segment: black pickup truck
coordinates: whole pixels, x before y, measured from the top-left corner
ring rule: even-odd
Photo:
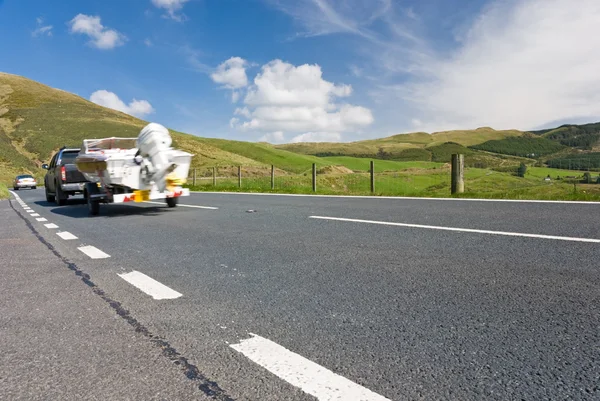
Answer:
[[[48,170],[45,176],[44,181],[46,200],[50,202],[53,201],[59,205],[64,205],[70,195],[83,193],[85,185],[88,181],[76,167],[74,161],[81,149],[69,148],[63,147],[53,156],[49,165],[43,163],[42,167]]]

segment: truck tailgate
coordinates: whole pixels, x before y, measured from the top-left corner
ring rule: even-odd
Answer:
[[[64,167],[65,167],[66,179],[65,183],[76,183],[87,182],[86,178],[84,176],[77,168],[75,164],[65,164]]]

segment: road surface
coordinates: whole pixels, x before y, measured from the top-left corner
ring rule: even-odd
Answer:
[[[76,303],[89,323],[99,322],[94,338],[115,346],[109,357],[91,362],[123,369],[133,360],[146,375],[143,395],[130,394],[131,399],[148,399],[147,393],[159,399],[189,399],[189,384],[198,399],[243,400],[481,400],[600,399],[600,232],[598,204],[290,196],[195,193],[174,210],[155,203],[101,206],[100,216],[89,218],[85,204],[74,198],[64,208],[45,202],[43,189],[16,192],[20,199],[0,202],[3,218],[28,233],[27,241],[38,242],[39,258],[54,266],[55,281],[30,279],[27,290],[2,297],[6,305],[17,305],[43,291],[48,303]],[[8,288],[28,274],[28,264],[4,259],[1,268],[11,273],[2,285]],[[34,312],[22,307],[18,318],[3,320],[2,330],[10,334],[29,330],[24,317]],[[56,313],[47,304],[45,315],[69,334],[74,316]],[[21,381],[3,365],[0,388]],[[100,367],[96,386],[113,383]],[[130,354],[117,357],[124,338],[130,341]],[[25,355],[26,350],[8,344],[11,355]],[[74,349],[71,354],[57,354],[54,358],[71,358],[82,350]],[[11,242],[0,242],[2,254]],[[22,385],[31,392],[43,388]]]

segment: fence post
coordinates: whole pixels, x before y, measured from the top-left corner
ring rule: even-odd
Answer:
[[[374,162],[372,159],[370,162],[370,189],[372,195],[375,191],[374,169]]]
[[[275,188],[275,172],[274,165],[271,165],[271,190],[274,190]]]
[[[193,186],[196,186],[196,168],[194,168],[193,171]]]
[[[317,180],[316,181],[317,175],[316,163],[313,163],[312,166],[312,188],[313,192],[316,192]]]
[[[242,180],[241,166],[238,166],[238,187],[241,188]]]
[[[464,154],[452,154],[451,173],[451,194],[462,193],[464,192]]]
[[[213,186],[216,186],[216,168],[214,167],[212,167],[213,179]]]

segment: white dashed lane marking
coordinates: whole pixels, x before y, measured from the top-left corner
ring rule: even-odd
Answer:
[[[57,232],[56,234],[64,240],[73,240],[79,238],[69,232],[65,231],[62,232]]]
[[[93,246],[83,246],[78,248],[79,250],[88,256],[93,259],[98,259],[109,258],[110,256],[97,248]]]
[[[50,224],[44,224],[45,227],[49,229],[55,229],[59,227],[57,225],[53,223],[48,223]]]
[[[252,338],[246,339],[237,344],[230,345],[232,348],[285,381],[297,387],[320,400],[351,400],[374,401],[388,401],[390,400],[337,374],[265,338],[252,334]]]
[[[43,222],[47,221],[47,219],[42,217],[40,217],[35,219],[39,222]]]
[[[134,271],[129,273],[117,274],[123,279],[150,296],[156,300],[169,299],[174,299],[182,296],[182,294],[170,288],[146,275],[138,271]]]
[[[31,216],[34,217],[38,217],[41,216],[37,213],[32,213]]]

